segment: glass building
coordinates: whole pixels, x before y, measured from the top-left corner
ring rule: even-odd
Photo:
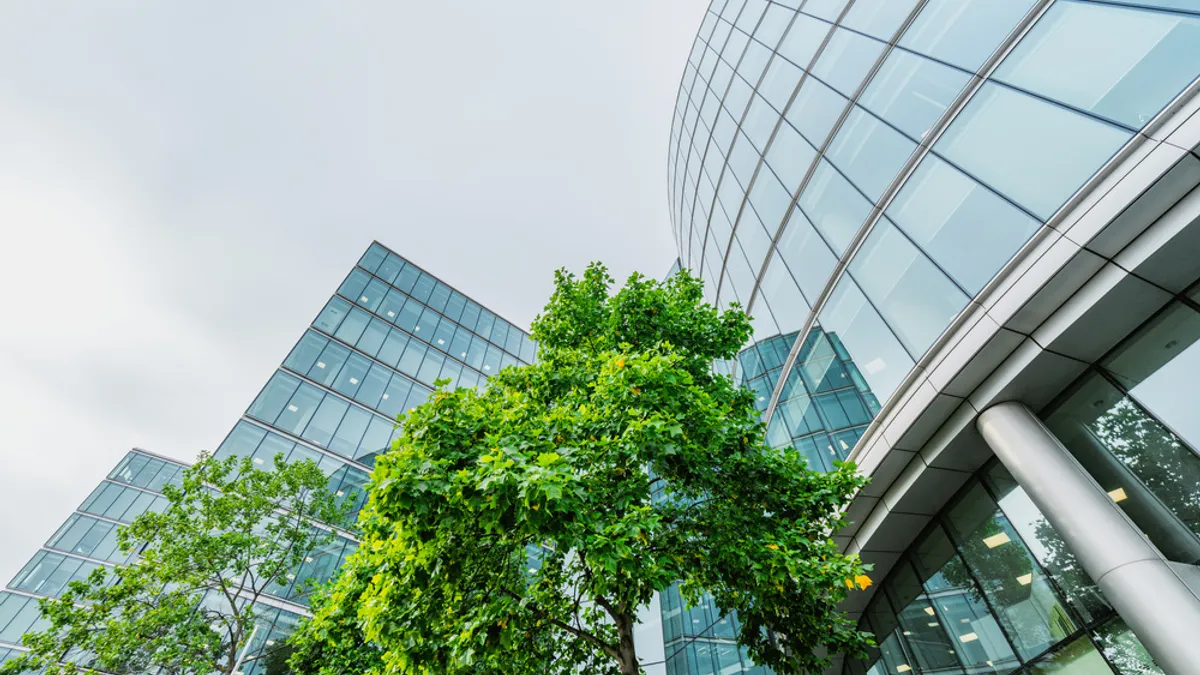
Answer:
[[[799,447],[819,469],[835,458],[851,459],[873,481],[855,498],[837,543],[875,565],[873,588],[853,594],[843,607],[880,645],[865,661],[837,655],[829,673],[1200,673],[1200,429],[1192,412],[1200,402],[1200,180],[1200,3],[1195,0],[714,0],[705,14],[683,75],[672,126],[668,170],[672,225],[681,263],[704,279],[710,302],[739,302],[754,317],[754,341],[727,371],[756,391],[772,445]],[[668,650],[669,674],[734,673],[751,668]],[[716,631],[682,639],[710,650]]]
[[[329,488],[356,511],[365,501],[364,487],[376,454],[388,448],[398,432],[394,421],[399,414],[425,401],[437,379],[450,379],[455,386],[482,387],[488,377],[508,365],[528,364],[535,358],[536,346],[527,333],[378,243],[372,244],[215,452],[216,457],[242,456],[267,467],[279,452],[289,460],[311,459],[329,476]],[[116,550],[116,528],[146,511],[165,507],[161,486],[179,480],[183,464],[139,450],[130,452],[0,594],[0,662],[19,652],[21,635],[39,627],[38,597],[57,597],[71,580],[85,578],[95,567],[125,564],[130,558]],[[307,613],[308,591],[300,582],[329,580],[358,544],[341,535],[308,556],[287,587],[276,588],[260,609],[260,626],[246,650],[243,675],[263,672],[262,654],[291,633],[300,617]]]

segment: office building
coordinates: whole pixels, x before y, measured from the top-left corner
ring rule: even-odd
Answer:
[[[355,511],[365,502],[364,487],[376,454],[387,448],[398,433],[394,420],[398,414],[422,403],[430,395],[435,379],[450,379],[454,386],[482,387],[487,377],[508,365],[527,364],[535,358],[536,346],[528,334],[378,243],[372,244],[215,452],[216,457],[241,456],[267,468],[279,452],[289,461],[311,459],[329,476],[329,489]],[[161,486],[179,480],[184,464],[137,449],[128,454],[0,594],[0,662],[20,651],[20,636],[39,626],[38,597],[55,597],[73,580],[85,578],[95,567],[127,563],[130,558],[116,549],[116,529],[147,510],[165,507]],[[303,566],[288,577],[292,582],[261,602],[259,628],[246,648],[243,675],[263,672],[262,653],[289,635],[306,611],[309,589],[302,582],[328,580],[357,545],[353,540],[340,535],[307,557]]]
[[[1200,3],[1188,0],[714,0],[705,15],[683,76],[672,127],[668,171],[672,223],[681,262],[705,280],[710,301],[742,303],[754,317],[754,343],[729,372],[758,391],[771,443],[799,446],[820,466],[832,454],[852,460],[873,482],[856,497],[837,543],[875,565],[875,586],[852,594],[844,609],[881,642],[868,660],[837,658],[829,673],[1198,673],[1200,665],[1200,431],[1193,411],[1200,402],[1200,162],[1195,151],[1200,140]],[[739,672],[682,649],[667,658],[670,675]],[[819,350],[854,383],[843,397],[823,397],[809,386],[825,377]]]

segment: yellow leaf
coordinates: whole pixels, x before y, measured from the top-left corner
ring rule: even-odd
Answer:
[[[632,387],[631,390],[632,394],[636,395],[640,394],[640,388],[636,387]]]
[[[844,581],[848,589],[852,589],[854,588],[854,584],[853,580],[849,579],[845,579]]]
[[[534,504],[530,506],[534,511],[539,510],[540,506],[539,504]]]
[[[615,367],[618,369],[622,369],[624,367],[625,363],[624,359],[622,358],[618,358],[615,363]]]
[[[872,580],[866,575],[859,575],[855,577],[854,582],[860,589],[864,590],[872,585]]]
[[[779,550],[779,546],[775,544],[768,544],[767,547],[768,548],[772,550]]]

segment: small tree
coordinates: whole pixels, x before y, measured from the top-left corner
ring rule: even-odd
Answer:
[[[345,514],[325,488],[327,479],[312,461],[287,464],[277,455],[273,471],[255,470],[249,458],[231,457],[220,461],[203,455],[197,463],[184,471],[181,485],[165,485],[162,491],[169,503],[163,513],[146,512],[118,530],[121,549],[140,553],[136,562],[110,570],[101,567],[85,580],[72,582],[60,597],[38,601],[48,628],[22,637],[30,651],[0,668],[0,675],[43,669],[49,675],[103,671],[119,673],[154,671],[183,675],[231,674],[254,628],[257,601],[268,592],[286,588],[308,552],[334,535],[313,525],[314,521],[341,523]]]
[[[606,269],[593,264],[581,279],[559,271],[552,300],[532,328],[540,345],[537,365],[501,370],[483,393],[441,390],[409,416],[393,451],[377,459],[358,553],[295,638],[294,672],[326,675],[382,669],[395,673],[503,673],[507,674],[640,673],[633,637],[638,610],[676,579],[691,603],[707,589],[721,608],[739,613],[739,641],[759,661],[789,672],[820,669],[829,653],[860,653],[871,638],[836,608],[853,586],[869,584],[858,558],[840,554],[830,535],[843,525],[841,509],[864,481],[847,464],[828,474],[810,471],[798,451],[768,448],[751,393],[712,371],[713,360],[733,358],[752,334],[747,316],[735,307],[723,312],[703,303],[701,283],[684,272],[661,284],[636,275],[614,296]]]

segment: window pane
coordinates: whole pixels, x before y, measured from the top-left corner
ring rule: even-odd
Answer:
[[[374,272],[384,259],[387,254],[385,250],[377,244],[373,243],[363,255],[358,264],[369,271]]]
[[[361,293],[371,279],[370,275],[359,269],[353,269],[338,289],[337,294],[353,302],[357,301]]]
[[[847,99],[815,78],[810,77],[805,80],[787,113],[786,118],[804,137],[814,148],[823,145],[834,124],[844,111],[847,103]]]
[[[850,263],[851,274],[914,358],[920,358],[968,302],[968,297],[897,229],[885,218],[881,218]]]
[[[355,346],[360,350],[372,356],[375,356],[390,331],[388,324],[376,318],[372,318],[367,327]]]
[[[1141,128],[1200,73],[1200,17],[1115,7],[1089,3],[1063,1],[1054,4],[997,70],[995,78],[1109,118],[1135,128]]]
[[[355,406],[349,406],[335,434],[329,443],[329,448],[334,451],[350,457],[354,455],[360,440],[365,432],[370,421],[374,416]]]
[[[343,365],[350,354],[350,350],[343,345],[335,342],[330,342],[323,351],[307,374],[309,378],[326,386],[332,386]]]
[[[800,13],[796,18],[784,39],[778,47],[778,51],[793,63],[803,68],[807,68],[821,43],[825,38],[832,26],[828,23]]]
[[[385,388],[392,375],[390,371],[378,364],[372,364],[355,396],[355,400],[372,408],[376,407]]]
[[[826,20],[833,21],[837,19],[840,15],[848,0],[808,0],[803,7],[804,11]]]
[[[295,372],[307,373],[327,343],[328,339],[308,330],[285,360],[284,365]]]
[[[883,43],[842,28],[837,28],[812,70],[813,75],[818,77],[845,96],[853,95],[883,50]]]
[[[300,433],[307,425],[324,395],[321,390],[303,383],[289,401],[287,405],[274,422],[277,427],[295,435],[300,435]]]
[[[794,190],[801,182],[817,152],[790,124],[785,122],[779,128],[766,156],[767,163],[789,191]]]
[[[837,337],[849,353],[875,397],[884,402],[895,390],[913,366],[914,362],[849,276],[842,276],[820,315],[820,323],[826,332]]]
[[[399,361],[409,341],[408,336],[397,330],[392,330],[388,335],[378,353],[376,358],[390,366],[395,367]]]
[[[1118,671],[1124,675],[1163,675],[1139,639],[1135,636],[1122,619],[1118,617],[1095,630],[1095,639],[1098,646],[1110,663],[1116,666]]]
[[[378,308],[389,288],[388,286],[378,279],[371,279],[364,290],[363,288],[356,301],[356,303],[370,311],[374,311]]]
[[[322,447],[327,447],[349,406],[346,402],[335,396],[327,395],[318,408],[304,432],[303,437]]]
[[[981,180],[991,185],[1044,219],[1049,217],[1105,163],[1132,135],[1128,132],[993,83],[986,83],[935,146],[935,150]]]
[[[861,108],[855,106],[839,129],[825,155],[836,166],[873,202],[877,201],[916,147],[915,143]]]
[[[363,311],[357,308],[351,310],[334,335],[339,339],[349,344],[355,344],[365,329],[367,324],[370,320],[370,315]]]
[[[945,112],[970,79],[966,73],[898,48],[891,52],[858,102],[865,108],[877,114],[913,138],[921,141],[932,126]]]
[[[823,159],[798,200],[798,205],[838,256],[844,252],[873,207],[828,161]]]
[[[312,325],[328,334],[333,334],[337,329],[350,308],[349,303],[340,298],[333,298],[327,304]]]
[[[407,300],[407,296],[395,289],[390,289],[385,296],[383,301],[377,311],[377,313],[385,317],[388,321],[395,322],[397,316],[404,304]]]
[[[247,415],[271,423],[276,419],[300,383],[299,378],[277,371],[271,378],[266,386],[247,410]]]
[[[838,261],[825,242],[817,233],[805,215],[798,209],[794,209],[778,246],[778,250],[792,271],[801,290],[810,302],[815,302],[826,284]]]
[[[979,68],[1032,6],[1035,0],[930,0],[905,34],[899,45],[975,72]]]
[[[915,5],[917,0],[856,0],[841,24],[889,42]]]
[[[949,509],[947,518],[952,530],[956,533],[960,552],[982,588],[983,594],[996,612],[1021,656],[1027,659],[1034,657],[1072,634],[1077,628],[1057,594],[1016,532],[980,484],[976,483]]]
[[[887,215],[970,293],[978,293],[983,287],[1032,235],[1042,225],[937,157],[928,154],[886,211]]]
[[[371,364],[370,360],[356,353],[350,355],[334,383],[333,389],[349,397],[353,397],[358,390]]]
[[[376,271],[374,270],[375,274],[388,283],[393,283],[399,273],[405,265],[401,259],[393,254],[388,254],[386,258]]]
[[[1059,650],[1035,663],[1030,670],[1031,675],[1099,675],[1112,672],[1105,660],[1095,648],[1086,634]]]
[[[781,256],[777,254],[772,257],[761,284],[760,301],[764,300],[769,304],[774,316],[781,317],[779,328],[781,332],[788,333],[801,329],[810,309]]]

